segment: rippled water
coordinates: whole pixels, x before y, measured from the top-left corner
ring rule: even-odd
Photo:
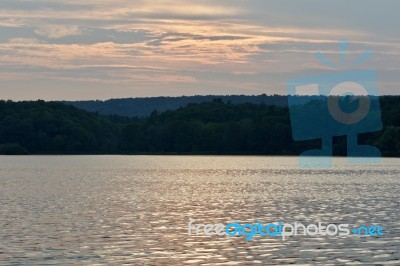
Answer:
[[[164,265],[197,264],[212,265],[261,264],[265,265],[282,264],[386,264],[400,265],[400,216],[399,212],[400,180],[400,159],[384,159],[380,166],[348,166],[344,158],[335,159],[335,168],[323,170],[303,170],[298,168],[296,157],[127,156],[42,156],[22,157],[2,156],[0,162],[0,264],[57,265]],[[378,237],[349,236],[345,237],[297,236],[284,241],[278,238],[256,236],[252,241],[247,241],[242,237],[188,236],[188,219],[195,219],[197,223],[227,224],[234,221],[253,223],[258,221],[269,222],[283,221],[288,223],[301,222],[305,224],[316,223],[380,224],[385,229],[384,236]]]

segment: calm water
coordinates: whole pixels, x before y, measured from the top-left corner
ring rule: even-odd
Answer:
[[[384,159],[380,166],[348,166],[344,159],[336,159],[335,168],[326,170],[303,170],[297,168],[297,157],[259,157],[99,156],[43,156],[21,157],[1,156],[0,164],[0,264],[57,265],[169,265],[192,264],[196,265],[279,264],[387,264],[400,265],[400,159]],[[286,241],[276,238],[258,236],[251,241],[246,241],[243,237],[187,236],[188,223],[191,218],[200,223],[258,222],[274,222],[281,220],[288,223],[297,221],[306,224],[318,222],[330,223],[369,224],[379,224],[385,228],[385,235],[380,237],[367,237],[351,236],[343,237],[299,236],[290,238]]]

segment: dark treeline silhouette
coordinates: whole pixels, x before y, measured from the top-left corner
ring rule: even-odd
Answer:
[[[136,98],[116,99],[112,99],[104,101],[97,100],[95,101],[65,101],[64,103],[73,105],[73,106],[92,112],[97,112],[106,115],[117,115],[131,117],[142,117],[149,116],[155,109],[159,112],[170,110],[175,110],[188,104],[195,103],[209,102],[216,98],[220,99],[226,103],[230,102],[234,104],[247,103],[259,104],[263,103],[268,105],[285,106],[287,105],[287,97],[285,96],[275,95],[271,96],[263,94],[257,96],[239,95],[217,96],[210,95],[206,96],[192,96],[170,97],[158,97]]]
[[[118,149],[120,128],[131,120],[119,117],[107,117],[87,112],[65,104],[53,102],[35,101],[37,102],[22,102],[0,101],[0,153],[7,154],[23,153],[42,154],[67,154],[116,152]]]
[[[249,103],[233,104],[217,98],[210,102],[192,103],[172,111],[159,112],[154,110],[149,117],[131,118],[116,116],[107,116],[88,112],[63,103],[38,101],[32,102],[22,102],[0,101],[0,154],[243,154],[266,155],[296,155],[307,149],[317,148],[321,145],[319,140],[302,141],[298,142],[292,140],[290,117],[288,107]],[[379,132],[364,134],[360,137],[360,143],[372,144],[380,148],[384,156],[400,156],[400,96],[385,96],[380,99],[384,129]],[[334,142],[334,155],[346,155],[346,137],[335,137]]]

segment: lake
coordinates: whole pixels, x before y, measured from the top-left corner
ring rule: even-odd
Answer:
[[[353,166],[347,164],[345,158],[335,158],[333,169],[299,169],[297,157],[205,156],[0,156],[0,264],[57,265],[172,265],[191,264],[195,265],[286,264],[387,264],[400,265],[400,159],[383,159],[380,165],[370,166]],[[227,224],[231,222],[250,223],[283,221],[287,223],[300,222],[306,224],[321,222],[328,224],[381,225],[384,229],[384,236],[305,236],[301,235],[290,237],[284,242],[281,238],[256,236],[249,242],[242,236],[226,236],[188,235],[188,222],[193,218],[197,224]]]

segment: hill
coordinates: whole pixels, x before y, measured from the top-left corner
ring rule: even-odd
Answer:
[[[159,112],[170,110],[174,110],[192,103],[196,103],[209,102],[216,98],[220,99],[226,103],[231,102],[229,103],[237,104],[246,103],[259,104],[263,103],[268,105],[285,106],[287,105],[287,96],[269,96],[265,95],[253,96],[236,95],[228,96],[193,96],[171,97],[160,97],[138,98],[114,99],[103,101],[95,100],[97,101],[65,101],[64,103],[72,105],[78,108],[92,112],[98,112],[99,114],[110,115],[109,114],[130,117],[142,117],[149,116],[152,111],[156,110]]]
[[[0,101],[0,153],[5,154],[18,154],[22,153],[45,154],[68,154],[116,152],[118,147],[119,128],[122,124],[127,122],[125,118],[107,117],[88,112],[62,103],[38,101],[34,102],[22,102]]]
[[[131,118],[116,116],[107,116],[89,112],[64,103],[39,101],[33,102],[22,102],[0,101],[0,154],[163,154],[237,154],[272,155],[298,155],[304,150],[320,147],[320,140],[304,141],[297,142],[293,141],[288,107],[246,103],[238,104],[226,103],[219,98],[210,102],[192,103],[172,111],[159,112],[154,110],[148,117],[138,118]],[[381,97],[382,120],[385,128],[380,132],[364,134],[360,137],[360,144],[365,143],[378,146],[384,156],[400,156],[400,96],[387,97]],[[346,155],[346,137],[336,137],[334,141],[334,155]]]

